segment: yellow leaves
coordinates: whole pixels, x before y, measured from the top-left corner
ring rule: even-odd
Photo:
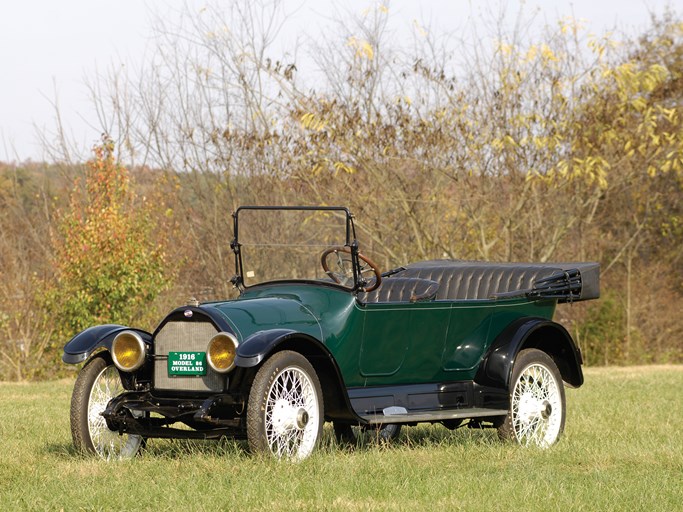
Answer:
[[[554,167],[544,175],[537,172],[531,173],[527,175],[527,180],[536,179],[543,179],[550,182],[569,182],[580,180],[590,186],[594,186],[605,191],[608,187],[608,172],[612,166],[607,160],[600,156],[589,156],[585,158],[577,158],[579,157],[561,159]]]
[[[565,16],[559,20],[560,28],[562,35],[569,35],[570,33],[575,37],[578,33],[578,32],[584,29],[586,24],[587,20],[583,18],[577,19],[572,16]]]
[[[672,108],[668,109],[660,105],[656,105],[655,108],[657,113],[663,116],[669,123],[673,123],[677,122],[678,116],[678,112],[676,108]]]
[[[512,55],[514,47],[511,45],[506,43],[500,42],[498,45],[498,51],[502,53],[504,56],[508,56]]]
[[[561,63],[566,60],[568,56],[565,50],[556,52],[551,46],[545,43],[535,44],[530,45],[526,50],[504,41],[497,41],[496,52],[499,54],[509,73],[514,76],[531,73],[530,67],[540,65],[556,71]]]
[[[321,131],[326,128],[328,124],[326,120],[318,116],[314,113],[309,112],[302,115],[300,119],[302,126],[306,129],[312,130],[317,132]]]
[[[311,169],[311,173],[315,176],[317,176],[324,170],[331,167],[335,173],[342,172],[348,174],[354,174],[358,171],[353,167],[345,162],[339,161],[333,161],[326,157],[321,160],[315,163]]]
[[[538,48],[536,45],[532,45],[527,52],[525,59],[527,62],[531,62],[535,60],[537,55],[538,55]]]
[[[427,37],[428,33],[415,18],[413,21],[413,26],[415,27],[415,31],[417,32],[419,36],[423,37]]]
[[[641,96],[639,96],[630,101],[632,107],[637,111],[642,111],[646,109],[647,105],[647,101]]]
[[[517,144],[513,138],[509,135],[505,135],[502,140],[504,146],[511,147],[515,147],[518,145]]]
[[[355,36],[350,36],[347,41],[347,46],[348,46],[355,50],[355,56],[358,58],[366,58],[369,60],[373,60],[374,56],[374,50],[372,46],[368,41],[356,38]]]
[[[606,34],[600,37],[596,37],[594,34],[590,34],[587,43],[588,48],[598,57],[598,61],[602,61],[607,50],[617,48],[621,43],[617,40],[612,38],[612,32],[607,32]]]
[[[635,154],[635,149],[633,148],[633,144],[631,140],[628,140],[624,146],[624,152],[628,158],[632,158]]]
[[[336,161],[338,162],[334,162],[333,166],[335,170],[335,171],[339,171],[344,172],[348,174],[353,174],[357,171],[354,168],[340,161]]]
[[[542,58],[546,61],[553,62],[557,62],[560,60],[559,59],[552,50],[549,46],[544,43],[541,46],[541,52]]]
[[[377,8],[377,12],[381,14],[387,15],[389,13],[389,9],[387,5],[383,4],[379,4]],[[366,17],[372,13],[374,11],[373,10],[370,6],[362,11],[362,17]]]
[[[613,81],[616,88],[615,92],[623,102],[631,98],[632,106],[638,110],[642,110],[645,104],[641,101],[642,95],[653,92],[656,88],[663,84],[669,75],[669,71],[664,67],[658,64],[651,65],[641,70],[636,63],[632,61],[628,61],[614,68],[604,67],[602,74],[603,78]]]

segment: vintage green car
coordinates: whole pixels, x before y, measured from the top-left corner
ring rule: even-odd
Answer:
[[[406,264],[384,272],[360,251],[352,214],[344,207],[251,207],[241,207],[233,214],[236,273],[232,280],[240,295],[232,300],[203,303],[193,300],[169,313],[152,333],[119,325],[97,325],[78,334],[64,346],[63,362],[72,364],[85,363],[75,383],[70,411],[72,436],[76,447],[108,459],[134,456],[148,438],[246,438],[251,451],[271,453],[278,458],[301,460],[313,452],[321,437],[325,420],[331,422],[339,442],[352,442],[359,431],[370,431],[387,438],[396,437],[401,426],[427,422],[454,428],[463,425],[497,428],[500,436],[526,445],[549,446],[557,441],[565,427],[565,384],[578,388],[583,382],[581,353],[565,328],[551,320],[557,303],[591,299],[599,296],[599,266],[595,263],[527,264],[437,260]]]

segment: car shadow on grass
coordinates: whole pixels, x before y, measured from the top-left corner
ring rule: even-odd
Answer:
[[[355,442],[338,442],[335,438],[331,425],[326,427],[319,447],[324,451],[331,451],[340,450],[349,451],[405,449],[429,448],[449,446],[480,446],[501,445],[495,429],[464,425],[455,429],[449,429],[439,424],[420,424],[412,427],[403,426],[398,437],[392,440],[383,439],[378,436],[373,436],[368,432],[357,438]]]
[[[243,457],[248,456],[249,452],[246,441],[229,438],[223,438],[218,440],[193,440],[171,439],[152,439],[148,441],[143,453],[144,456],[161,457],[169,459],[181,459],[194,456],[219,457],[229,456],[232,457]]]
[[[469,428],[465,425],[453,430],[440,425],[421,424],[416,426],[402,428],[398,438],[389,441],[378,438],[367,433],[352,443],[336,441],[331,424],[326,423],[318,450],[323,453],[332,453],[340,451],[355,452],[379,450],[432,448],[450,446],[484,446],[500,444],[496,430],[489,428]],[[149,439],[139,455],[146,457],[179,460],[190,457],[223,457],[238,458],[254,456],[249,450],[247,441],[230,438],[215,440]],[[92,457],[93,455],[79,453],[70,441],[60,443],[48,443],[45,448],[46,453],[60,457]]]

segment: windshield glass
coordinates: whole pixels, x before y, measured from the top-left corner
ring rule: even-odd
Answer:
[[[243,207],[236,212],[237,237],[240,248],[242,267],[242,278],[245,286],[250,286],[264,282],[276,280],[312,280],[331,281],[321,265],[321,256],[328,248],[349,245],[351,224],[348,213],[344,208],[330,209],[295,209]],[[353,288],[353,282],[345,284]]]

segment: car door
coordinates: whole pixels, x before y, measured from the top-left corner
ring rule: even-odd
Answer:
[[[449,321],[450,304],[437,302],[416,303],[377,303],[364,305],[365,314],[359,362],[360,374],[367,379],[367,385],[384,385],[433,381],[441,369],[441,363]]]

